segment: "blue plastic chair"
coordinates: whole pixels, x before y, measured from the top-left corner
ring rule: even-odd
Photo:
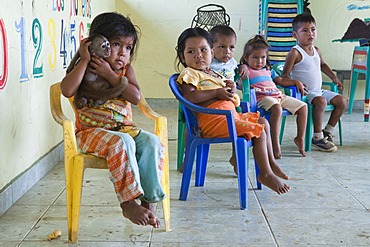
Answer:
[[[179,200],[187,200],[190,182],[195,155],[196,155],[195,187],[204,186],[210,144],[228,143],[232,143],[235,147],[238,175],[239,196],[240,202],[240,209],[248,209],[248,177],[249,155],[249,149],[252,145],[252,141],[249,141],[241,137],[237,137],[233,115],[232,111],[228,110],[219,110],[202,107],[192,103],[185,99],[182,95],[176,81],[178,77],[178,74],[173,74],[169,80],[169,84],[172,91],[181,104],[184,115],[187,132],[186,146],[185,150],[184,165]],[[227,120],[230,136],[226,138],[205,138],[201,136],[197,120],[193,113],[193,112],[220,115],[225,115]],[[245,101],[241,106],[245,112],[248,111],[248,105]],[[255,161],[256,179],[260,171]],[[261,190],[261,184],[257,181],[257,188]]]

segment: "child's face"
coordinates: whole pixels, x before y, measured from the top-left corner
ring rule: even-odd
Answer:
[[[316,38],[316,33],[317,35],[316,28],[316,27],[314,23],[306,22],[305,23],[301,23],[301,25],[297,31],[293,31],[293,37],[295,37],[297,39],[298,43],[299,44],[304,46],[313,45]]]
[[[229,60],[233,58],[233,54],[235,49],[236,43],[236,37],[234,36],[217,35],[217,39],[214,43],[214,57],[220,61],[224,63],[228,62]]]
[[[194,37],[192,38],[188,38],[185,42],[185,47],[182,60],[183,60],[188,67],[199,70],[203,70],[208,68],[211,62],[213,55],[213,51],[205,38],[201,37]]]
[[[111,45],[111,56],[105,59],[110,65],[113,70],[119,70],[126,66],[129,63],[131,55],[131,52],[134,47],[134,41],[132,37],[115,37],[110,40],[109,41]]]
[[[247,59],[247,63],[252,69],[259,70],[265,67],[266,66],[267,54],[267,50],[265,49],[259,49],[257,50],[253,50]]]

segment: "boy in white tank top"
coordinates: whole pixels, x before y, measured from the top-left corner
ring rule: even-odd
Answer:
[[[298,45],[294,46],[288,54],[285,63],[283,71],[283,77],[290,77],[290,73],[293,80],[299,80],[303,85],[307,92],[307,102],[314,106],[313,118],[314,124],[314,131],[312,144],[322,151],[333,152],[338,149],[332,141],[332,131],[342,115],[347,103],[346,98],[341,95],[328,90],[321,89],[322,83],[321,71],[325,74],[337,85],[339,89],[343,89],[343,85],[339,80],[335,74],[322,58],[320,51],[314,44],[316,37],[316,26],[314,17],[308,13],[304,13],[296,16],[293,20],[293,36],[297,39]],[[332,111],[328,122],[324,129],[322,129],[322,122],[327,103],[333,104],[336,108]]]

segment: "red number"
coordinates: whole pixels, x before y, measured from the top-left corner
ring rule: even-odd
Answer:
[[[4,88],[7,81],[8,69],[8,50],[6,33],[5,26],[3,21],[4,20],[0,18],[0,31],[1,35],[0,36],[0,40],[2,44],[3,58],[2,64],[3,66],[2,71],[0,71],[0,90]],[[1,68],[1,63],[0,66]],[[0,46],[1,48],[1,44]]]

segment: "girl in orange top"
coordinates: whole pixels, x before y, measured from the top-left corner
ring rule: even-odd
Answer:
[[[263,184],[279,194],[283,194],[289,191],[290,187],[280,180],[279,177],[287,180],[288,176],[280,169],[273,156],[270,136],[269,123],[263,118],[259,118],[259,113],[245,113],[241,114],[236,112],[232,101],[236,92],[235,82],[222,77],[209,68],[213,55],[213,47],[212,40],[208,32],[203,29],[197,28],[189,28],[182,32],[178,39],[176,50],[178,62],[177,66],[178,70],[180,62],[185,67],[181,72],[178,79],[184,97],[193,103],[206,107],[228,110],[232,110],[234,115],[238,136],[243,136],[249,140],[253,140],[253,152],[260,170],[258,180]],[[197,116],[202,135],[206,137],[221,137],[228,136],[227,124],[224,116],[215,117],[214,115],[200,114]],[[203,85],[211,84],[215,79],[224,81],[226,86],[217,89],[199,90]],[[230,160],[235,172],[236,161],[234,152]]]

